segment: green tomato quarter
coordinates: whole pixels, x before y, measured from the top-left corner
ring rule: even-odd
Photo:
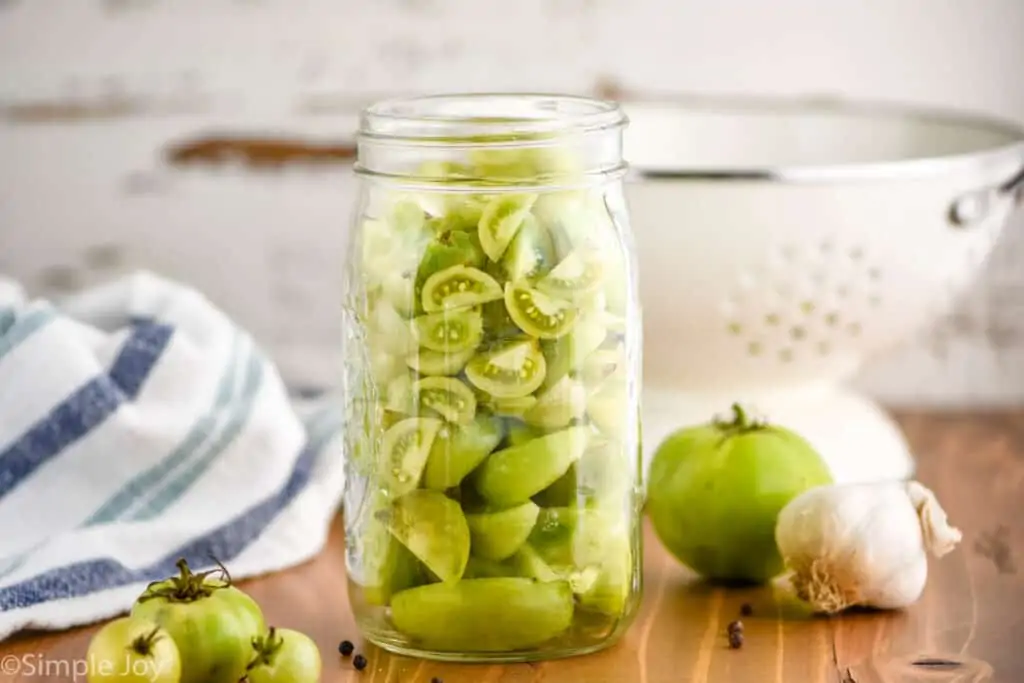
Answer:
[[[735,419],[731,422],[718,421],[679,430],[670,436],[657,448],[650,467],[646,507],[656,533],[666,548],[681,562],[709,580],[764,583],[781,573],[784,567],[773,536],[778,514],[789,501],[807,489],[831,483],[831,473],[817,452],[803,438],[783,427],[749,421],[740,407],[734,405]]]

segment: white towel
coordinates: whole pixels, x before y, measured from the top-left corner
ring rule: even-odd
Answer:
[[[235,579],[292,567],[322,550],[332,518],[339,512],[344,476],[339,432],[340,406],[329,396],[314,402],[293,402],[272,364],[249,336],[197,292],[146,273],[94,289],[60,305],[26,300],[18,287],[0,279],[0,640],[23,628],[56,630],[109,618],[129,608],[148,582],[175,574],[175,560],[184,556],[196,570],[213,567],[212,556],[226,565]]]

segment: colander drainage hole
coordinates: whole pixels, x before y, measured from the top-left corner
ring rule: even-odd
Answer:
[[[735,336],[742,334],[743,330],[742,325],[737,322],[730,322],[727,327],[729,333]]]
[[[862,330],[860,323],[852,323],[847,326],[847,330],[851,336],[855,337],[859,336]]]
[[[833,312],[827,314],[824,319],[826,324],[830,327],[836,327],[839,322],[839,317],[838,313]]]
[[[790,335],[793,339],[798,341],[806,338],[807,334],[806,329],[801,326],[796,326],[790,329]]]
[[[747,347],[748,354],[752,356],[758,356],[762,354],[763,349],[762,345],[758,342],[750,342]]]
[[[765,323],[770,326],[777,326],[780,322],[780,315],[772,313],[765,316]]]
[[[778,356],[780,361],[784,363],[788,363],[792,361],[794,355],[792,349],[785,348],[785,349],[780,350]]]

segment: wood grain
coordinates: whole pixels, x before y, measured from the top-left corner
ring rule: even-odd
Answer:
[[[262,604],[271,623],[304,630],[317,640],[325,657],[324,682],[429,683],[436,676],[448,683],[753,683],[1020,683],[1024,676],[1024,411],[1012,413],[967,415],[904,413],[899,418],[919,457],[919,478],[934,489],[955,524],[964,531],[964,542],[955,552],[932,565],[928,588],[919,602],[907,610],[887,613],[855,612],[832,618],[813,617],[787,593],[783,582],[764,588],[728,589],[707,585],[671,560],[647,529],[645,553],[645,600],[636,622],[619,644],[601,653],[562,661],[506,666],[459,666],[392,656],[359,640],[347,606],[344,583],[343,537],[339,523],[319,558],[298,568],[243,585]],[[59,663],[81,660],[94,626],[60,634],[20,636],[0,646],[0,663],[11,655],[23,662],[22,676],[0,673],[0,681],[66,681],[72,677],[60,674]],[[742,603],[750,603],[754,615],[744,618],[746,638],[742,650],[728,650],[724,626],[739,615]],[[367,670],[358,673],[334,652],[341,638],[351,638],[370,660]],[[26,674],[28,663],[35,665],[34,674]]]

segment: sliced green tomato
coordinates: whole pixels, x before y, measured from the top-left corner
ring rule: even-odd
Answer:
[[[459,265],[480,268],[486,263],[486,257],[480,245],[478,237],[475,233],[447,230],[439,233],[427,244],[417,270],[417,283],[421,285],[433,274],[451,267]]]
[[[459,373],[476,353],[476,349],[471,348],[463,351],[449,353],[427,349],[420,349],[406,357],[405,362],[407,366],[423,375],[434,376],[451,376]]]
[[[466,424],[472,421],[475,414],[477,405],[476,398],[471,389],[458,379],[447,377],[432,376],[423,378],[415,382],[413,390],[419,397],[420,405],[434,411],[443,417],[446,421],[459,424]]]
[[[448,583],[458,582],[462,576],[468,560],[470,547],[470,535],[464,514],[458,504],[440,492],[428,490],[414,490],[394,501],[387,516],[389,531],[441,581]]]
[[[424,283],[422,294],[423,309],[429,313],[478,305],[501,299],[503,295],[501,286],[489,275],[479,269],[458,265],[434,273]]]
[[[368,333],[371,346],[381,348],[391,353],[403,355],[416,348],[416,341],[408,322],[392,306],[382,302],[376,306],[370,315],[370,329]]]
[[[508,443],[511,446],[519,446],[544,435],[543,431],[521,422],[516,421],[510,424],[507,431]]]
[[[378,462],[381,481],[392,495],[401,495],[417,487],[435,438],[442,425],[441,421],[434,418],[413,417],[401,421],[386,430],[382,438]]]
[[[604,265],[596,253],[591,251],[575,250],[567,256],[546,275],[535,284],[536,289],[554,298],[575,301],[580,301],[602,288],[604,273]]]
[[[531,544],[525,543],[516,552],[509,562],[519,576],[541,582],[555,582],[563,579],[565,575],[554,570]]]
[[[397,355],[395,356],[381,349],[375,349],[370,351],[370,367],[372,376],[375,383],[379,386],[385,386],[393,380],[401,375],[406,374],[404,364]]]
[[[507,507],[523,503],[561,477],[586,449],[590,433],[589,428],[578,426],[538,438],[523,444],[492,453],[478,469],[475,475],[475,483],[478,490],[487,501],[496,507]]]
[[[486,403],[490,410],[496,415],[504,417],[510,417],[521,418],[524,413],[536,404],[536,397],[529,395],[520,397],[504,398],[494,397],[489,395]]]
[[[486,303],[482,306],[485,334],[486,339],[493,341],[500,341],[508,338],[522,335],[522,332],[509,315],[503,299]]]
[[[581,586],[577,593],[582,608],[613,616],[622,614],[633,592],[634,565],[630,530],[628,524],[628,516],[623,509],[610,513],[589,510],[580,515],[573,540],[573,551],[576,567],[596,573],[595,580],[588,585]]]
[[[630,516],[625,508],[603,511],[568,508],[548,508],[542,510],[527,542],[515,556],[519,568],[528,567],[535,571],[529,574],[543,581],[542,576],[554,577],[568,580],[582,607],[614,616],[623,613],[628,599],[633,593],[633,579],[634,573],[631,536],[629,524]],[[528,548],[532,551],[532,557],[523,551]]]
[[[530,279],[549,272],[554,265],[555,257],[554,247],[549,232],[529,213],[502,258],[502,268],[507,279],[515,281]]]
[[[484,415],[478,415],[475,420],[464,426],[444,425],[438,433],[432,446],[423,476],[423,483],[426,488],[443,491],[459,485],[465,477],[477,467],[498,445],[503,437],[498,419]]]
[[[604,435],[612,439],[621,439],[625,432],[629,415],[628,391],[625,382],[613,377],[608,380],[591,396],[586,401],[586,413],[590,419]]]
[[[581,418],[585,413],[587,405],[587,394],[585,385],[565,375],[560,381],[539,396],[536,404],[529,410],[524,413],[523,418],[527,424],[546,429],[558,429],[569,425],[573,420]]]
[[[466,369],[466,377],[477,388],[493,397],[507,399],[523,397],[535,391],[542,384],[546,371],[546,362],[536,342],[530,339],[513,339],[497,343],[483,350],[468,362]]]
[[[462,580],[481,578],[492,578],[517,576],[519,573],[513,565],[509,562],[499,562],[478,557],[471,554]]]
[[[434,584],[411,589],[395,595],[391,605],[392,620],[396,628],[424,648],[444,652],[512,652],[536,647],[558,636],[569,628],[573,614],[573,596],[569,585],[564,582],[543,583],[516,577],[466,579],[454,585]]]
[[[389,382],[384,391],[384,406],[386,410],[403,415],[416,415],[419,410],[419,400],[414,388],[414,378],[408,373],[403,373]]]
[[[469,233],[474,237],[479,248],[479,240],[477,236],[478,225],[484,209],[490,198],[483,195],[448,195],[444,213],[430,222],[434,230],[439,234],[448,231],[457,231]]]
[[[587,356],[582,366],[581,379],[589,386],[598,386],[611,377],[616,375],[624,377],[626,362],[623,346],[619,345],[610,349],[598,349]]]
[[[617,334],[625,334],[627,330],[627,320],[625,317],[606,311],[602,313],[601,320],[610,332]]]
[[[564,474],[551,485],[534,496],[533,501],[544,508],[570,506],[576,503],[579,476],[576,463],[569,468]]]
[[[555,339],[569,332],[575,324],[579,314],[578,308],[568,302],[552,298],[531,288],[525,283],[509,283],[505,287],[504,300],[509,315],[516,325],[528,335],[543,339]]]
[[[399,239],[415,234],[421,234],[424,230],[427,218],[423,208],[417,202],[410,199],[401,199],[393,204],[388,214],[387,221],[392,233],[397,235]]]
[[[578,518],[581,513],[576,507],[548,507],[541,509],[536,523],[528,539],[532,547],[539,550],[553,562],[564,564],[572,563],[571,550],[571,545]]]
[[[387,605],[393,593],[424,583],[426,578],[421,566],[414,556],[391,534],[382,518],[387,516],[388,503],[385,495],[377,494],[371,500],[369,509],[357,524],[357,529],[350,533],[354,540],[354,551],[351,555],[349,574],[355,582],[363,588],[363,599],[371,605],[383,606]]]
[[[382,285],[384,299],[400,314],[405,317],[410,317],[415,313],[417,305],[414,280],[411,276],[399,270],[394,270],[385,276]]]
[[[541,388],[549,388],[571,372],[575,374],[583,370],[585,359],[599,348],[604,341],[608,332],[595,315],[586,315],[581,317],[571,332],[555,340],[545,340],[540,346],[547,362],[547,373]]]
[[[482,340],[482,316],[478,309],[459,309],[427,314],[414,319],[415,337],[421,346],[430,350],[453,353],[475,348]]]
[[[471,533],[471,553],[485,559],[500,561],[512,556],[527,539],[537,519],[539,507],[532,502],[528,501],[520,505],[499,511],[476,514],[467,514],[466,518]]]
[[[478,226],[480,242],[485,254],[493,261],[499,261],[522,225],[532,206],[537,199],[537,195],[529,194],[500,194],[492,199],[484,208]]]
[[[638,479],[639,455],[630,456],[624,444],[613,441],[602,441],[595,439],[593,444],[584,454],[576,465],[578,494],[589,508],[605,510],[623,510],[628,503],[634,486]]]

